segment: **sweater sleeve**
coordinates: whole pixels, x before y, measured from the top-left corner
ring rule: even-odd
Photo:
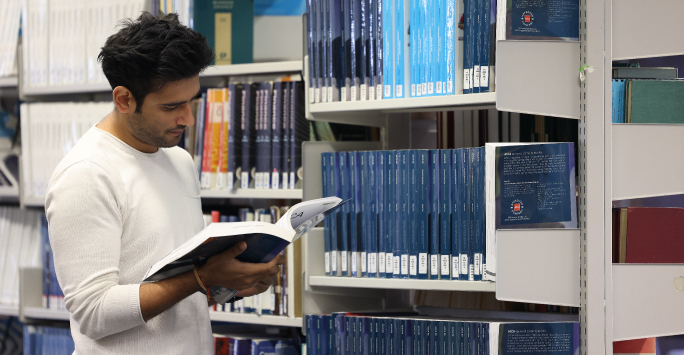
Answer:
[[[54,255],[54,262],[56,274],[63,291],[66,307],[72,318],[78,325],[81,333],[95,340],[145,324],[140,309],[139,284],[120,285],[119,280],[119,264],[123,226],[123,215],[122,208],[124,198],[121,185],[101,167],[94,163],[86,160],[72,165],[53,178],[49,187],[46,199],[46,208],[50,241]]]

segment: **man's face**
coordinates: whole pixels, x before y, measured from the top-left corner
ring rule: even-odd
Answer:
[[[130,113],[127,117],[127,124],[132,135],[138,140],[146,145],[157,148],[166,147],[173,147],[179,143],[185,128],[194,124],[194,119],[191,109],[191,102],[198,94],[200,90],[199,76],[189,79],[167,83],[161,90],[147,95],[143,101],[142,113]]]

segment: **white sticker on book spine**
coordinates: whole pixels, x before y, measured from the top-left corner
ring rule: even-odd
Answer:
[[[418,273],[422,275],[423,275],[427,274],[428,270],[428,254],[426,253],[419,253],[418,259]]]
[[[366,84],[361,84],[360,87],[360,100],[362,101],[366,101],[367,99],[367,88]]]
[[[219,173],[217,176],[217,188],[220,189],[224,189],[226,185],[226,183],[227,177],[225,173]]]
[[[482,254],[480,253],[475,253],[474,256],[474,274],[477,275],[481,275],[481,260]]]
[[[408,275],[409,271],[409,264],[408,255],[406,254],[402,254],[401,257],[401,274],[404,275]]]
[[[416,86],[415,84],[411,84],[410,86],[411,90],[410,89],[411,93],[411,96],[416,96]]]
[[[367,271],[367,257],[366,252],[361,252],[361,271],[362,273],[366,273]]]
[[[347,251],[342,251],[341,254],[341,271],[343,272],[347,272],[348,270],[348,258]]]
[[[436,84],[436,92],[437,94],[441,94],[442,92],[442,82],[438,81]]]
[[[331,251],[331,271],[334,273],[338,272],[337,271],[337,251]]]
[[[226,188],[229,189],[233,189],[234,187],[234,173],[232,172],[228,172],[227,175],[227,179]]]
[[[473,87],[480,87],[480,67],[479,65],[475,65],[473,71]]]
[[[348,101],[347,93],[347,89],[346,86],[341,88],[341,101]]]
[[[357,93],[357,87],[355,86],[351,86],[350,90],[351,92],[351,101],[356,101],[358,100]]]
[[[368,256],[369,267],[368,272],[373,275],[377,273],[377,253],[369,253]]]
[[[427,85],[426,83],[422,83],[421,86],[422,91],[422,95],[427,95]]]
[[[441,255],[441,275],[444,276],[449,276],[450,274],[450,259],[449,255]],[[455,265],[457,266],[458,264],[457,257]]]
[[[403,85],[397,85],[396,88],[396,97],[401,98],[399,97],[403,97]]]
[[[386,273],[394,273],[394,267],[393,269],[394,262],[394,258],[393,253],[386,253],[386,259],[385,257],[386,265]]]
[[[249,188],[249,172],[242,172],[240,182],[241,180],[241,188],[245,189]]]
[[[333,89],[332,87],[328,87],[327,90],[327,101],[329,102],[333,102]]]
[[[386,273],[386,266],[385,257],[385,253],[379,253],[378,256],[378,269],[379,273]]]
[[[296,185],[295,174],[295,172],[290,172],[289,183],[289,188],[291,189],[295,189]]]
[[[417,256],[415,255],[410,255],[409,260],[410,266],[410,270],[409,268],[410,275],[417,275]]]
[[[481,75],[480,86],[483,87],[489,87],[489,67],[487,66],[482,66],[481,69]]]
[[[375,101],[375,90],[373,86],[371,86],[368,92],[369,94],[369,100],[373,101],[374,99]]]
[[[357,254],[356,252],[352,252],[351,255],[351,270],[353,274],[356,274],[357,272]]]
[[[453,257],[452,260],[452,279],[458,279],[460,274],[460,268],[459,257]]]
[[[460,257],[460,266],[459,268],[462,275],[467,275],[469,270],[468,261],[468,255],[466,254],[461,254]]]
[[[439,275],[439,263],[438,256],[436,255],[431,255],[430,272],[431,275]]]
[[[201,175],[201,188],[204,189],[209,189],[210,187],[210,182],[209,173],[207,172],[202,172]]]
[[[474,281],[474,272],[473,268],[474,266],[475,265],[471,264],[469,266],[468,280],[470,281]]]
[[[453,92],[453,82],[451,81],[447,81],[446,86],[446,93],[448,94],[452,94]]]
[[[378,100],[382,99],[382,91],[383,85],[378,85],[376,91],[377,89],[376,95],[376,99]]]
[[[385,87],[385,95],[384,93],[385,98],[390,98],[391,96],[391,85],[387,85],[383,86]]]
[[[434,83],[430,82],[428,85],[428,95],[430,95],[434,94]]]
[[[271,188],[274,189],[278,189],[280,188],[280,184],[279,179],[280,174],[276,172],[273,172],[271,178]]]
[[[315,90],[315,103],[320,103],[321,101],[320,94],[320,90],[321,89],[317,88]]]
[[[325,252],[324,255],[325,268],[325,272],[326,274],[330,274],[330,254],[329,252]]]
[[[464,68],[463,85],[464,90],[466,90],[470,89],[470,69],[466,68],[465,70]]]
[[[308,93],[309,91],[308,97],[309,95],[309,103],[315,103],[314,90],[314,88],[310,87]]]
[[[400,274],[401,265],[400,256],[393,256],[393,274],[398,275]]]

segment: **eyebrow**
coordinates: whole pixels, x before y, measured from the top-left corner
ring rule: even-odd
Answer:
[[[183,101],[174,102],[168,103],[164,103],[158,105],[160,106],[178,106],[198,98],[201,97],[201,88],[194,97],[189,100]]]

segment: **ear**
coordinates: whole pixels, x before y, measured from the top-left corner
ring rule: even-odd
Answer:
[[[120,112],[125,113],[131,113],[135,112],[137,106],[135,105],[137,104],[131,92],[125,87],[121,86],[117,86],[113,91],[113,100],[116,107]]]

